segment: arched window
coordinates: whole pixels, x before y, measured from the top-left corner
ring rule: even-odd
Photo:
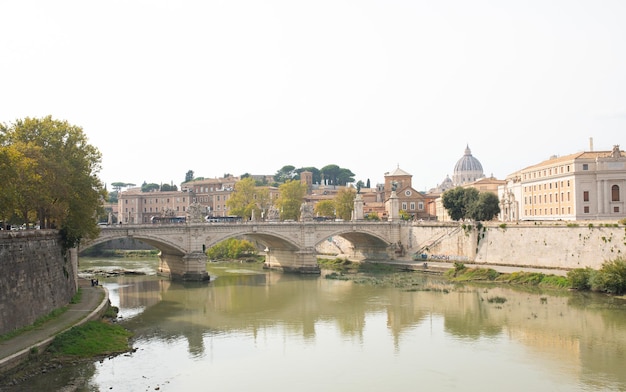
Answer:
[[[612,201],[620,201],[619,192],[619,186],[617,185],[613,185],[611,191],[612,189]]]

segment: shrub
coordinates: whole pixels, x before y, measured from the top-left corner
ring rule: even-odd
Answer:
[[[229,259],[237,259],[241,257],[245,257],[255,255],[257,251],[253,243],[249,241],[233,238],[231,238],[220,242],[206,251],[208,258],[212,260]]]
[[[581,290],[590,290],[591,286],[590,280],[595,271],[588,267],[586,268],[578,268],[567,272],[567,278],[571,288]]]
[[[597,273],[593,274],[590,280],[591,290],[620,295],[626,292],[626,260],[619,258],[605,262]]]

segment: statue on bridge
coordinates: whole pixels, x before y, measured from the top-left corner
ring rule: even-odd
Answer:
[[[279,220],[280,216],[279,211],[276,207],[272,205],[269,209],[268,212],[267,216],[269,221],[274,221]]]
[[[301,204],[300,209],[300,221],[312,221],[314,215],[313,206],[310,205],[306,202],[305,202]]]
[[[206,209],[207,208],[196,202],[191,204],[188,208],[188,213],[190,217],[190,222],[193,223],[200,223],[204,222],[204,218]]]

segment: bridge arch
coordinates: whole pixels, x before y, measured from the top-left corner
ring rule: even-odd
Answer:
[[[125,238],[137,239],[154,247],[160,251],[159,256],[158,274],[176,280],[182,280],[201,281],[210,279],[206,270],[207,257],[201,249],[194,249],[189,240],[190,237],[188,227],[178,225],[170,227],[138,226],[127,227],[116,226],[101,228],[100,236],[93,240],[81,242],[79,246],[79,252],[99,244],[118,239]]]
[[[89,241],[81,242],[79,251],[82,251],[107,242],[122,239],[130,238],[139,240],[161,251],[164,251],[171,254],[185,255],[187,253],[185,249],[181,247],[180,243],[173,242],[164,238],[151,235],[135,235],[131,236],[124,234],[111,235],[101,236],[95,239]]]
[[[151,245],[160,250],[159,273],[173,279],[194,280],[208,280],[206,269],[207,256],[205,252],[207,248],[229,238],[246,237],[258,242],[266,247],[266,266],[270,268],[305,273],[319,273],[316,247],[322,242],[333,236],[345,238],[352,245],[348,258],[355,261],[371,259],[381,260],[393,257],[401,238],[401,227],[398,223],[386,222],[377,223],[367,222],[333,222],[327,223],[305,222],[249,222],[239,223],[143,224],[105,227],[98,238],[81,244],[81,250],[108,241],[120,238],[133,238]]]

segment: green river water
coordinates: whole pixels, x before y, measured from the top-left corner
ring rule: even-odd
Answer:
[[[114,259],[80,258],[81,270],[122,268],[147,272],[145,276],[100,277],[100,282],[108,289],[112,304],[120,308],[120,323],[134,333],[133,344],[135,352],[51,371],[11,390],[142,391],[574,391],[626,391],[626,300],[596,294],[569,292],[554,293],[472,285],[452,286],[441,278],[412,273],[412,286],[327,279],[324,272],[319,276],[303,276],[264,270],[257,264],[211,263],[207,266],[212,279],[211,283],[176,283],[153,275],[158,261],[151,259]],[[405,278],[407,273],[398,273],[398,279]]]

